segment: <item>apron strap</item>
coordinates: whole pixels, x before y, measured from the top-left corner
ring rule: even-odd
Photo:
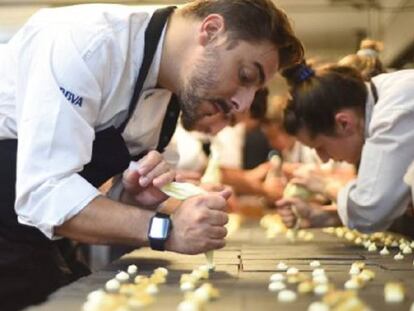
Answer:
[[[372,81],[368,82],[370,83],[371,92],[372,92],[374,100],[374,106],[377,103],[378,99],[378,94],[377,89],[375,85]]]
[[[158,145],[156,149],[158,152],[162,153],[170,141],[175,131],[178,119],[180,112],[180,108],[178,100],[176,95],[173,93],[171,99],[167,108],[166,114],[162,124],[162,128],[160,133]]]
[[[146,78],[155,53],[163,30],[166,22],[168,18],[175,9],[174,5],[166,8],[159,9],[155,11],[149,23],[145,32],[145,41],[143,62],[140,69],[129,106],[128,115],[126,119],[119,128],[119,130],[121,133],[125,130],[126,126],[130,119],[135,109]]]

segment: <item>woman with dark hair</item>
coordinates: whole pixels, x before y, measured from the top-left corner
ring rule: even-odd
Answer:
[[[403,181],[403,177],[414,156],[414,131],[412,125],[414,121],[414,70],[407,70],[376,76],[369,83],[365,82],[358,71],[348,67],[330,66],[315,70],[302,63],[284,71],[284,75],[290,84],[292,97],[284,112],[284,126],[286,131],[308,146],[314,148],[323,161],[330,159],[352,163],[358,167],[358,177],[345,186],[339,193],[337,199],[337,209],[342,222],[349,227],[368,232],[387,229],[395,219],[404,214],[410,200],[410,189]],[[285,200],[277,203],[281,207],[286,207],[290,203]]]

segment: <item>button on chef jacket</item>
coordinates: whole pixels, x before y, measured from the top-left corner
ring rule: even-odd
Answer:
[[[63,223],[77,214],[101,192],[78,174],[91,159],[93,142],[95,133],[111,126],[119,127],[126,118],[136,78],[142,62],[145,29],[155,9],[142,9],[119,5],[90,4],[54,9],[44,9],[35,14],[8,43],[0,48],[0,139],[18,139],[17,172],[15,209],[20,223],[36,227],[48,237],[54,240],[53,228]],[[156,89],[162,46],[165,34],[164,29],[135,111],[122,135],[131,154],[136,156],[145,150],[156,149],[163,119],[172,93],[165,89]]]

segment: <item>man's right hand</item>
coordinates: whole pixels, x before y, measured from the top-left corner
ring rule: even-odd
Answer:
[[[228,221],[228,216],[225,210],[227,203],[226,201],[232,193],[228,189],[218,193],[211,193],[204,195],[191,198],[187,200],[176,210],[172,216],[172,228],[170,236],[166,242],[166,249],[175,252],[187,254],[196,254],[212,250],[221,248],[225,246],[225,237],[227,234],[227,230],[224,226]]]

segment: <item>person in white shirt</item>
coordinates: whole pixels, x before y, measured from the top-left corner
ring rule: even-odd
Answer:
[[[171,217],[156,213],[156,206],[167,198],[159,189],[173,180],[175,173],[161,154],[171,138],[180,110],[185,128],[195,127],[210,118],[221,117],[209,127],[223,128],[229,114],[249,108],[256,91],[264,85],[278,69],[298,61],[303,57],[303,47],[294,34],[286,16],[268,0],[209,0],[192,2],[177,9],[167,8],[155,11],[119,5],[85,5],[39,10],[0,51],[0,141],[1,215],[0,234],[1,270],[9,272],[11,285],[5,279],[0,286],[1,307],[22,306],[41,300],[53,290],[83,275],[74,272],[75,265],[62,260],[61,247],[67,241],[63,237],[86,243],[144,245],[189,254],[195,254],[224,246],[226,215],[224,211],[229,192],[213,193],[185,200]],[[111,191],[113,199],[101,195],[97,188],[108,178],[124,172],[121,186]],[[127,169],[131,161],[138,168]],[[153,230],[159,223],[167,226]]]
[[[414,70],[406,70],[375,76],[369,84],[365,82],[357,71],[351,68],[336,66],[327,66],[315,71],[303,63],[288,69],[284,73],[292,88],[291,92],[292,96],[284,113],[284,126],[289,133],[296,136],[299,141],[315,149],[323,162],[331,159],[352,163],[358,167],[357,178],[346,185],[339,193],[337,199],[338,213],[344,225],[365,232],[373,232],[387,229],[399,217],[406,211],[410,198],[410,189],[403,181],[403,176],[414,156],[414,131],[412,127],[414,119],[414,92],[412,86],[414,82]]]

